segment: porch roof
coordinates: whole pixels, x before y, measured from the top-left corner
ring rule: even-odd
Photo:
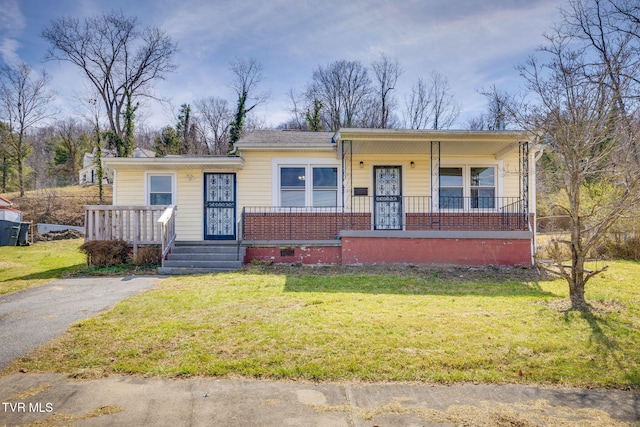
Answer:
[[[264,151],[335,151],[335,144],[333,139],[334,133],[323,131],[316,132],[292,130],[258,130],[246,134],[235,144],[235,148],[241,151],[251,150]]]
[[[518,150],[518,143],[532,140],[533,136],[527,132],[519,131],[473,131],[451,130],[416,130],[394,129],[367,129],[345,128],[339,130],[333,138],[341,145],[346,141],[351,141],[352,145],[351,149],[353,154],[430,154],[431,148],[431,142],[440,142],[440,156],[463,156],[490,155],[500,159]]]
[[[213,169],[220,170],[238,170],[243,168],[243,160],[241,157],[229,156],[168,156],[166,157],[144,158],[107,158],[103,159],[104,165],[114,169],[123,169],[146,170],[150,169],[159,170],[165,170],[196,169],[209,170]]]

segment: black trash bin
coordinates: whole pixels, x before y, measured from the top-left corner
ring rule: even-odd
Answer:
[[[31,223],[27,222],[23,222],[21,223],[20,224],[20,229],[17,242],[17,245],[21,246],[25,246],[28,245],[27,238],[27,234],[29,230]]]
[[[20,223],[4,220],[0,220],[0,246],[16,246],[20,232]]]

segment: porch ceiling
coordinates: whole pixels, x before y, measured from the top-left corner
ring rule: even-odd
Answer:
[[[499,159],[508,155],[518,149],[518,142],[530,140],[531,136],[523,132],[507,131],[439,131],[411,130],[341,129],[336,136],[340,143],[347,141],[352,141],[354,155],[365,154],[419,154],[430,155],[432,141],[440,141],[440,150],[441,156],[485,156],[489,155]]]

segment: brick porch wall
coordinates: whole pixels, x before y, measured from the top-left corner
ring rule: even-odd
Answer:
[[[263,213],[245,213],[243,222],[244,230],[243,240],[336,240],[340,231],[344,229],[355,230],[369,230],[371,226],[371,214],[366,213],[316,212],[267,212]]]

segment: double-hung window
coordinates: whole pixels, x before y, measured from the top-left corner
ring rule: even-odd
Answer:
[[[484,208],[485,209],[491,209],[495,208],[495,167],[470,167],[470,201],[472,209]]]
[[[496,209],[496,166],[470,167],[466,167],[441,167],[439,171],[439,181],[440,185],[439,196],[439,209]]]
[[[280,188],[280,206],[285,207],[302,207],[306,206],[321,207],[336,207],[338,201],[337,197],[338,193],[337,183],[338,179],[337,167],[327,166],[305,165],[303,166],[280,166],[279,170]]]
[[[440,168],[440,184],[439,205],[441,209],[462,209],[464,204],[463,168],[459,167],[446,167],[444,168]]]
[[[173,175],[155,174],[148,176],[148,200],[150,205],[169,205],[174,204]]]

